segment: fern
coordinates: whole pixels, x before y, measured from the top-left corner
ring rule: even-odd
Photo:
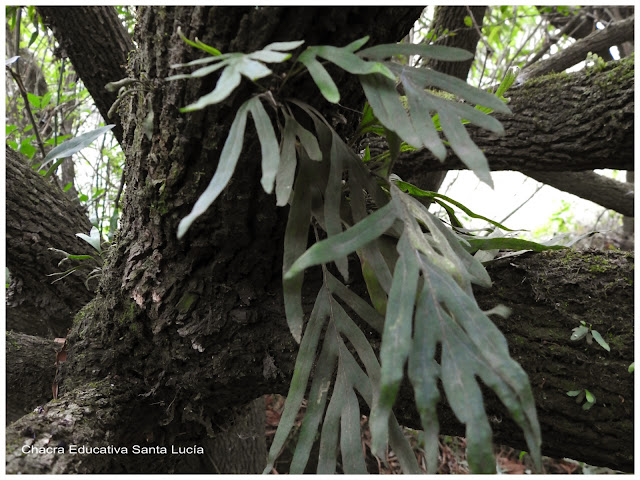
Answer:
[[[297,58],[293,75],[308,72],[327,102],[337,103],[341,94],[322,62],[329,62],[358,77],[368,101],[359,132],[384,135],[391,148],[382,167],[373,172],[374,161],[366,163],[352,152],[318,110],[297,99],[277,98],[277,91],[257,94],[238,108],[212,181],[178,228],[181,238],[192,224],[215,200],[231,179],[241,154],[247,116],[253,117],[262,150],[262,187],[269,193],[275,190],[277,206],[291,205],[284,239],[283,292],[287,323],[300,347],[285,408],[271,448],[265,472],[269,472],[288,437],[306,393],[308,405],[290,468],[291,473],[304,473],[314,442],[319,441],[318,473],[335,473],[339,460],[345,473],[367,473],[360,441],[360,400],[369,405],[373,453],[381,457],[388,445],[395,451],[405,473],[420,473],[416,459],[395,418],[393,407],[406,365],[422,424],[428,472],[435,472],[437,461],[439,382],[455,415],[466,426],[469,464],[475,472],[494,472],[490,425],[483,404],[478,378],[495,391],[524,433],[536,465],[540,469],[540,433],[531,389],[524,370],[509,356],[505,338],[474,301],[471,284],[491,286],[485,267],[470,253],[480,248],[503,248],[505,239],[481,239],[465,234],[450,204],[487,221],[445,195],[423,191],[393,176],[393,163],[402,149],[426,147],[442,160],[447,153],[440,132],[444,133],[451,148],[480,179],[491,185],[488,163],[463,126],[468,122],[501,134],[502,125],[487,113],[510,111],[502,99],[435,71],[398,65],[388,59],[396,55],[417,55],[455,61],[470,59],[471,53],[446,47],[401,44],[381,45],[362,50],[366,37],[344,47],[308,46]],[[287,61],[303,41],[271,44],[258,52],[223,54],[201,42],[184,41],[213,55],[175,68],[204,65],[190,74],[175,75],[171,80],[198,77],[222,70],[215,89],[183,110],[197,110],[226,99],[240,83],[243,75],[254,82],[272,73],[265,64]],[[324,279],[306,325],[301,296],[305,270],[320,265]],[[348,256],[357,253],[370,297],[364,300],[345,285],[349,277]],[[453,228],[448,228],[412,196],[429,196],[447,208]],[[383,336],[378,358],[359,325],[363,321]],[[307,249],[309,226],[325,231],[327,237]],[[428,93],[427,87],[445,90],[466,104]],[[263,103],[273,109],[278,121],[279,142]],[[401,99],[396,90],[399,81],[407,96]],[[328,271],[333,262],[343,280]],[[314,132],[302,127],[313,124]]]

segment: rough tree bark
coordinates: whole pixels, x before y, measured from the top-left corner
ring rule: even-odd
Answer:
[[[492,170],[578,171],[599,168],[634,169],[634,63],[632,58],[610,63],[601,68],[568,74],[563,73],[540,77],[512,87],[505,95],[510,98],[509,106],[513,115],[495,114],[505,128],[506,134],[501,136],[475,128],[468,129],[474,141],[485,153]],[[401,153],[398,165],[400,177],[416,169],[425,168],[436,170],[465,168],[458,158],[452,153],[441,163],[426,150]]]
[[[66,270],[67,266],[58,266],[62,256],[48,249],[55,248],[73,254],[91,254],[96,253],[87,243],[76,237],[75,233],[89,233],[91,224],[79,203],[70,201],[55,184],[46,181],[27,165],[26,160],[7,147],[6,152],[6,206],[8,213],[6,223],[7,263],[11,276],[11,282],[7,294],[7,329],[34,335],[64,337],[72,322],[73,315],[94,296],[86,287],[82,276],[73,274],[63,282],[52,283],[56,278],[48,275]]]
[[[296,349],[283,319],[280,283],[281,251],[284,215],[261,190],[259,174],[259,146],[247,135],[241,168],[227,190],[179,243],[175,237],[177,222],[186,215],[211,176],[235,110],[251,91],[243,87],[220,106],[182,116],[177,110],[213,87],[211,78],[197,82],[156,83],[149,95],[156,117],[154,138],[149,142],[138,126],[147,115],[147,103],[133,98],[123,116],[124,146],[127,156],[127,185],[121,229],[111,250],[96,298],[77,315],[68,342],[69,356],[61,371],[60,400],[13,423],[7,431],[8,472],[190,472],[215,471],[214,463],[204,455],[131,455],[131,445],[203,446],[209,436],[225,430],[235,407],[267,392],[286,392]],[[312,44],[330,43],[343,45],[370,32],[375,43],[400,39],[420,12],[415,9],[343,8],[338,11],[315,8],[151,8],[139,10],[139,50],[132,55],[131,73],[154,80],[170,75],[169,65],[194,59],[195,53],[175,35],[179,25],[188,38],[196,37],[225,51],[254,49],[273,41],[303,38]],[[596,463],[630,469],[628,423],[619,428],[627,442],[613,452],[605,443],[598,451],[566,450],[565,445],[578,445],[584,419],[578,416],[574,423],[559,430],[574,441],[545,439],[544,452],[555,456],[593,454]],[[129,446],[129,455],[21,454],[21,445],[66,446],[71,444]],[[625,397],[624,409],[612,402],[604,409],[593,408],[587,421],[599,428],[605,428],[612,417],[623,418],[632,400],[632,381],[620,376],[610,388]],[[602,332],[612,331],[620,343],[615,372],[628,356],[628,326],[631,316],[621,315],[623,320],[599,319],[592,322]],[[534,340],[521,348],[530,376],[556,367],[552,361],[536,362],[547,350],[536,351]],[[547,397],[560,401],[566,378],[559,373],[551,395],[536,392],[539,408],[544,410]],[[611,363],[588,360],[581,366],[597,379],[605,378]],[[621,260],[619,270],[611,269],[608,292],[633,290],[628,284],[612,280],[627,273]],[[559,310],[543,302],[536,313],[552,323]],[[296,96],[318,97],[314,85],[296,84]],[[341,91],[356,109],[361,99],[348,84]],[[576,318],[557,327],[568,338]],[[455,422],[444,419],[442,429],[455,429]],[[629,295],[616,300],[616,305],[631,304]],[[593,295],[594,304],[587,311],[607,302]],[[548,429],[558,422],[550,408]],[[487,408],[500,410],[488,397]],[[582,299],[579,283],[575,287],[576,298]],[[310,275],[308,288],[313,291],[314,277]],[[615,394],[603,393],[603,402]],[[551,336],[560,345],[560,334]],[[521,335],[533,339],[535,332]],[[523,327],[535,322],[522,321]]]

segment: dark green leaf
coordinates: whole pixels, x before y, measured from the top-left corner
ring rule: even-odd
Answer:
[[[311,179],[311,164],[305,157],[301,155],[300,172],[297,177],[285,233],[284,241],[283,274],[287,272],[296,259],[306,250],[308,240],[309,224],[311,216],[311,191],[308,187]],[[287,322],[294,338],[299,343],[302,334],[303,316],[301,297],[303,274],[299,274],[287,279],[283,277],[283,292]]]
[[[338,148],[337,143],[342,141],[337,136],[333,134],[330,158],[330,170],[326,188],[324,195],[324,217],[326,233],[329,238],[342,233],[342,221],[340,209],[342,198],[343,161]],[[346,256],[334,259],[335,264],[345,280],[348,281],[349,274],[348,269],[348,260]]]
[[[283,206],[288,203],[292,190],[297,162],[296,156],[294,119],[290,116],[284,113],[285,121],[285,126],[282,135],[282,143],[280,155],[281,159],[276,176],[276,206]]]
[[[315,244],[294,262],[284,276],[285,280],[291,279],[303,272],[308,267],[330,262],[354,252],[381,235],[394,224],[395,218],[393,206],[389,203],[366,218],[340,234],[326,239]]]
[[[370,424],[372,439],[372,452],[378,456],[382,456],[388,433],[388,419],[401,381],[403,377],[403,368],[411,346],[412,320],[419,274],[418,262],[405,234],[398,243],[398,252],[400,256],[395,267],[392,286],[390,290],[380,351],[381,365],[381,393],[379,402],[372,410]]]
[[[384,64],[377,62],[368,62],[346,49],[330,46],[321,46],[319,47],[312,47],[315,53],[320,57],[330,61],[346,71],[353,74],[360,75],[366,75],[376,73],[383,75],[395,82],[395,76]]]
[[[328,299],[325,290],[321,290],[317,298],[301,343],[284,409],[269,453],[268,463],[263,473],[269,473],[293,426],[304,396],[310,372],[314,364],[315,354],[322,329],[328,314]]]
[[[359,52],[358,55],[367,58],[381,60],[395,56],[402,55],[408,56],[415,55],[423,57],[431,58],[442,61],[463,61],[473,59],[473,54],[460,48],[433,45],[402,43],[397,44],[385,44],[373,46]]]
[[[315,441],[317,432],[322,419],[338,355],[338,344],[333,321],[330,321],[325,336],[321,352],[318,358],[317,364],[309,394],[307,407],[291,464],[289,470],[289,474],[303,474],[309,458],[310,453]]]
[[[481,250],[508,249],[509,250],[530,250],[538,252],[549,250],[555,250],[566,249],[567,247],[557,245],[549,246],[544,245],[531,241],[515,238],[465,238],[469,245],[464,247],[471,253]]]
[[[395,82],[379,74],[359,76],[359,78],[368,101],[377,117],[385,127],[396,132],[404,141],[413,146],[419,147],[423,144],[415,131],[407,113],[401,101],[395,88]]]

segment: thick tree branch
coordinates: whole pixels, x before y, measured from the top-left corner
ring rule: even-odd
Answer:
[[[594,172],[564,172],[522,171],[526,175],[548,185],[573,194],[630,217],[634,217],[634,187],[632,183],[621,182],[605,177]]]
[[[495,115],[505,127],[505,134],[501,136],[475,128],[468,128],[473,140],[484,151],[492,170],[580,171],[598,168],[634,169],[634,65],[631,58],[616,62],[610,62],[601,70],[585,70],[574,73],[540,77],[509,90],[506,95],[510,100],[511,115]],[[406,180],[422,171],[467,168],[452,152],[441,163],[427,150],[402,153],[397,163],[397,173]]]
[[[626,369],[633,360],[633,255],[620,253],[579,252],[569,250],[540,254],[525,254],[492,262],[487,269],[495,284],[489,289],[475,289],[476,298],[484,310],[501,303],[512,309],[509,319],[491,317],[507,339],[512,356],[523,366],[531,381],[543,434],[543,454],[554,457],[566,457],[627,471],[633,469],[633,377]],[[49,405],[40,414],[33,413],[14,423],[7,433],[7,445],[16,445],[7,455],[10,470],[34,473],[39,470],[15,452],[23,444],[43,445],[45,441],[85,443],[103,445],[96,438],[109,438],[112,445],[131,445],[142,440],[124,424],[144,412],[141,431],[155,432],[154,444],[173,441],[170,437],[162,437],[156,421],[169,411],[176,415],[193,407],[183,399],[179,404],[158,403],[148,393],[149,386],[137,385],[133,375],[111,375],[106,381],[117,391],[129,391],[132,398],[118,397],[100,407],[100,418],[116,420],[96,427],[102,437],[92,435],[97,413],[90,408],[99,389],[82,388],[69,391],[60,402]],[[202,353],[185,358],[183,385],[191,381],[191,375],[203,375],[215,365],[222,369],[209,383],[218,393],[213,399],[218,414],[239,401],[242,385],[251,385],[252,395],[273,392],[286,393],[287,381],[291,378],[296,350],[283,317],[282,306],[268,301],[244,310],[246,316],[262,315],[253,328],[238,330],[220,353],[207,351],[207,360],[202,364]],[[498,399],[486,391],[485,405],[490,415],[496,442],[527,449],[519,431]],[[606,339],[612,349],[609,353],[596,344],[570,341],[571,331],[584,320]],[[398,400],[396,409],[402,423],[419,428],[419,418],[413,406],[413,393],[408,387]],[[441,407],[439,415],[441,434],[464,434],[464,430],[448,408]],[[566,391],[588,388],[598,398],[595,406],[586,413]],[[87,428],[74,433],[62,431],[55,437],[50,434],[67,411],[78,425],[84,425],[81,418],[86,416]],[[202,432],[189,428],[199,416],[182,416],[182,442],[201,442]],[[66,465],[68,454],[48,456],[55,473],[80,465]],[[111,467],[134,472],[143,467],[119,456]],[[321,286],[320,275],[312,274],[305,283],[309,298]],[[356,278],[349,288],[366,298],[366,290],[360,279]],[[265,367],[260,341],[268,342],[266,350],[272,354],[269,369]],[[243,378],[225,375],[237,362],[242,364]],[[80,324],[88,333],[99,319],[88,316]],[[133,400],[138,404],[138,413],[132,413],[119,402]],[[82,359],[89,367],[101,353],[89,352]],[[97,376],[115,371],[112,366],[100,364]],[[148,473],[161,471],[167,466],[146,466]],[[133,358],[129,369],[145,368]],[[236,395],[225,394],[234,390]],[[374,345],[379,339],[372,337]]]
[[[563,71],[584,60],[586,56],[589,52],[596,52],[614,45],[617,45],[626,41],[633,41],[634,35],[634,18],[633,16],[624,20],[610,24],[607,28],[595,31],[591,34],[547,59],[539,62],[524,70],[520,73],[520,77],[523,81],[541,76],[546,74]]]
[[[66,270],[64,266],[57,266],[63,256],[48,250],[52,247],[73,254],[94,254],[95,250],[77,237],[74,233],[89,233],[91,224],[79,203],[70,201],[60,189],[35,172],[19,155],[7,147],[6,152],[6,208],[7,212],[6,227],[7,265],[12,279],[7,294],[7,328],[34,335],[64,337],[75,313],[94,296],[84,285],[84,278],[77,274],[73,274],[53,284],[55,278],[48,275]]]

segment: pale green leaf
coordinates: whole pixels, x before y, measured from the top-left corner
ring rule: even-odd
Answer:
[[[363,45],[367,43],[370,37],[366,36],[354,41],[347,45],[342,48],[350,52],[354,52],[360,49]]]
[[[253,52],[247,55],[248,58],[262,62],[269,63],[280,63],[287,60],[291,57],[291,53],[283,53],[275,51],[265,50],[261,50],[259,51]]]
[[[321,63],[316,59],[314,54],[308,49],[298,57],[298,61],[304,64],[312,78],[320,90],[325,99],[331,103],[338,103],[340,99],[340,95],[336,85],[329,74]]]
[[[409,78],[420,88],[424,88],[429,86],[449,92],[469,102],[491,108],[497,112],[507,114],[511,113],[510,109],[506,106],[504,102],[492,94],[476,88],[470,85],[463,80],[457,78],[446,74],[429,69],[424,69],[398,65],[389,62],[388,67],[399,76],[403,75]]]
[[[292,50],[304,44],[304,40],[300,40],[298,41],[278,42],[274,42],[264,47],[263,50],[286,51]]]
[[[572,341],[576,341],[581,339],[585,337],[589,331],[589,328],[585,326],[580,326],[573,329],[572,330],[573,332],[570,338]]]
[[[87,147],[103,134],[112,129],[116,125],[108,125],[77,136],[66,141],[54,148],[46,155],[39,169],[41,169],[46,165],[56,159],[68,157],[81,150]]]
[[[368,323],[376,332],[382,333],[383,329],[384,317],[374,310],[369,303],[366,302],[331,274],[325,273],[327,285],[333,294],[337,295],[341,299],[362,319]]]
[[[181,79],[190,78],[196,78],[203,77],[212,73],[220,69],[228,66],[230,62],[229,60],[225,61],[222,61],[213,65],[205,67],[198,69],[193,72],[189,74],[180,74],[171,76],[166,78],[167,81],[177,80]]]
[[[468,168],[472,170],[477,177],[488,185],[493,189],[493,183],[490,172],[488,162],[483,152],[473,141],[458,117],[452,114],[447,110],[440,108],[439,110],[440,120],[443,130],[449,141],[452,149],[458,157]]]
[[[272,193],[280,161],[279,147],[273,126],[258,96],[249,101],[249,110],[253,118],[256,129],[261,146],[261,153],[262,157],[261,164],[262,170],[261,185],[266,193]]]
[[[346,403],[342,411],[340,439],[341,454],[343,469],[345,474],[367,474],[367,471],[362,446],[362,439],[360,426],[361,416],[357,398],[354,391],[348,387],[345,392],[345,397]],[[346,374],[343,370],[344,381],[347,382]],[[340,375],[340,369],[338,374]]]
[[[284,278],[289,279],[293,278],[311,266],[327,263],[354,252],[381,235],[394,224],[395,218],[393,206],[389,203],[342,233],[318,242],[297,259],[285,274]]]
[[[587,402],[591,403],[595,403],[596,402],[596,398],[595,397],[591,392],[586,389],[585,390],[585,394]]]
[[[201,97],[195,102],[179,110],[182,112],[187,112],[200,110],[210,105],[218,103],[227,98],[240,83],[241,79],[241,75],[235,65],[230,65],[224,69],[213,91]]]
[[[94,225],[91,229],[90,234],[88,235],[81,233],[76,233],[76,237],[77,236],[93,247],[96,251],[101,252],[101,236],[99,231]]]
[[[298,122],[294,121],[295,130],[295,134],[298,138],[302,146],[306,151],[310,159],[316,161],[321,161],[323,157],[317,138],[310,131],[306,129],[301,125]]]
[[[222,151],[216,172],[205,190],[197,200],[191,212],[179,222],[177,238],[182,238],[192,223],[207,210],[226,186],[230,180],[234,172],[242,149],[246,123],[249,100],[238,109]]]
[[[337,447],[339,439],[340,420],[341,414],[345,407],[347,388],[344,381],[344,373],[341,377],[339,368],[338,377],[335,384],[329,404],[327,408],[321,432],[317,470],[317,474],[331,475],[335,473],[337,458]]]
[[[595,330],[592,330],[591,333],[593,337],[600,346],[607,351],[610,351],[610,347],[606,341],[603,338],[600,333]]]
[[[238,72],[253,81],[268,76],[273,72],[271,70],[259,61],[252,60],[247,56],[243,56],[237,65]]]
[[[438,466],[438,441],[439,425],[436,407],[440,399],[437,380],[440,375],[440,366],[435,360],[436,346],[441,337],[441,333],[437,329],[429,328],[436,325],[435,321],[428,323],[427,319],[436,319],[440,314],[432,296],[428,294],[429,284],[425,281],[418,301],[415,314],[416,320],[412,348],[408,363],[408,375],[414,390],[415,399],[423,430],[423,437],[425,454],[427,465],[427,473],[435,474]]]

